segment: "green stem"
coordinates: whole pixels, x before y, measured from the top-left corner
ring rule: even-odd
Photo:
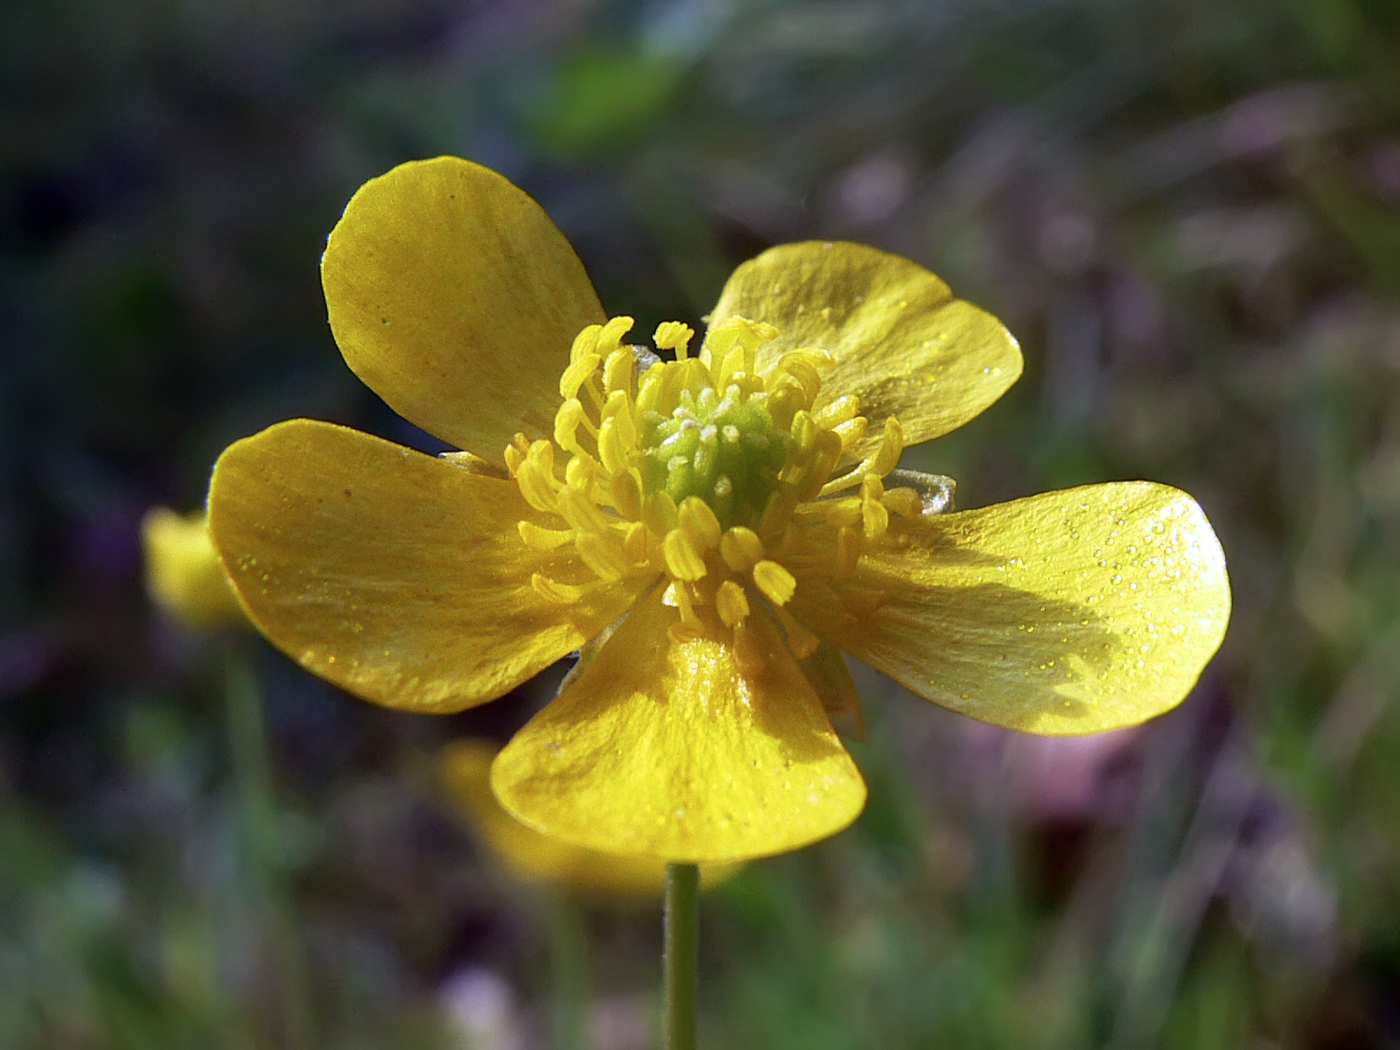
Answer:
[[[588,1007],[590,999],[588,947],[584,918],[575,902],[560,891],[551,903],[550,953],[551,957],[555,1039],[556,1050],[588,1050],[590,1045]]]
[[[698,950],[699,939],[698,904],[699,873],[697,865],[669,863],[666,869],[664,926],[664,969],[665,1050],[695,1050],[697,1043]]]
[[[282,861],[280,814],[275,794],[263,712],[263,700],[257,679],[241,654],[235,652],[226,657],[225,674],[228,726],[233,770],[239,801],[243,863],[256,898],[260,921],[266,924],[281,994],[281,1043],[296,1050],[304,1050],[314,1043],[304,949]]]

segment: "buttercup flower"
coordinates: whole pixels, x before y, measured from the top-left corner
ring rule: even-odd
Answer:
[[[482,740],[462,739],[447,745],[441,757],[441,783],[446,796],[499,862],[519,880],[550,885],[589,896],[613,901],[660,899],[664,885],[665,860],[643,854],[615,855],[576,846],[537,832],[520,823],[499,804],[490,787],[490,768],[498,748]],[[738,865],[712,864],[703,867],[700,878],[710,886],[736,872]]]
[[[575,254],[538,205],[500,175],[461,159],[407,163],[359,189],[332,233],[321,265],[332,330],[349,366],[405,418],[463,451],[435,458],[329,423],[292,420],[233,445],[217,462],[210,494],[211,534],[235,585],[263,633],[309,669],[374,702],[420,712],[456,711],[497,697],[574,649],[581,657],[565,688],[494,759],[491,784],[504,807],[529,827],[585,847],[683,861],[734,860],[791,850],[844,828],[863,808],[865,785],[831,725],[859,711],[841,650],[863,659],[924,698],[990,723],[1045,734],[1087,733],[1138,723],[1179,703],[1221,641],[1231,603],[1221,549],[1198,505],[1178,490],[1142,482],[1090,486],[949,514],[947,485],[895,469],[904,446],[943,435],[988,407],[1020,374],[1020,350],[1000,324],[913,262],[855,244],[810,242],[777,247],[738,267],[723,290],[697,354],[687,325],[662,323],[652,341],[674,361],[627,342],[631,318],[606,316]]]
[[[146,589],[152,601],[173,618],[197,630],[205,630],[242,620],[244,615],[228,578],[214,550],[203,510],[183,516],[168,508],[156,507],[147,512],[142,522]]]

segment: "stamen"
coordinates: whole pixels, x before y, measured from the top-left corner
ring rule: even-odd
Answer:
[[[524,459],[517,468],[516,479],[522,495],[531,506],[542,512],[557,512],[558,504],[556,493],[560,485],[554,474],[553,445],[547,441],[532,442]]]
[[[789,647],[796,659],[800,661],[812,655],[820,645],[820,639],[796,620],[786,609],[780,606],[775,606],[774,611],[785,633]]]
[[[748,528],[741,526],[729,529],[721,538],[720,545],[721,557],[730,569],[740,573],[750,571],[765,555],[764,546],[758,535]]]
[[[677,580],[695,581],[703,578],[706,573],[706,566],[701,554],[696,548],[686,530],[677,528],[667,533],[663,541],[663,554],[667,569]]]
[[[639,473],[634,467],[623,473],[616,474],[610,479],[609,487],[615,509],[626,518],[635,520],[641,516],[643,506],[642,487]]]
[[[699,551],[713,550],[719,543],[721,538],[721,526],[713,511],[705,501],[693,496],[686,499],[679,508],[678,515],[679,527],[684,530],[692,542],[692,546]]]
[[[567,367],[561,376],[559,383],[560,396],[566,399],[575,398],[581,386],[591,376],[601,360],[600,356],[596,353],[585,353],[575,360]]]
[[[843,395],[813,412],[814,418],[825,427],[833,429],[860,417],[860,405],[859,398],[854,395]]]
[[[797,592],[797,571],[803,574],[804,621],[850,620],[850,613],[830,582],[853,572],[865,551],[887,534],[891,514],[910,517],[929,512],[928,493],[908,480],[887,491],[880,479],[895,467],[904,444],[898,420],[888,418],[879,444],[854,469],[833,480],[830,475],[866,437],[867,423],[853,394],[821,403],[821,373],[836,362],[824,349],[798,349],[772,355],[759,373],[757,350],[779,334],[771,325],[731,317],[710,330],[698,355],[689,352],[694,330],[680,322],[664,322],[653,333],[657,348],[675,351],[676,361],[663,362],[645,348],[622,345],[633,319],[617,317],[579,332],[558,385],[563,401],[555,414],[552,441],[532,441],[517,434],[503,456],[530,507],[558,518],[560,528],[525,519],[517,525],[523,545],[540,554],[573,545],[577,558],[600,581],[614,582],[638,573],[663,573],[670,578],[662,599],[681,614],[669,631],[674,642],[690,640],[721,626],[732,631],[741,666],[755,672],[784,643],[802,660],[817,650],[816,635],[783,608]],[[535,573],[531,588],[548,601],[571,605],[583,599],[588,585],[565,584]],[[762,594],[777,618],[750,616],[751,594]],[[817,504],[814,500],[858,487],[857,492]]]
[[[602,326],[595,324],[591,324],[583,328],[575,338],[571,347],[570,358],[571,364],[595,352]]]
[[[653,343],[659,349],[670,349],[675,351],[678,360],[686,360],[688,347],[690,341],[694,335],[694,330],[682,323],[673,321],[661,322],[653,335]]]
[[[786,568],[771,560],[765,560],[757,563],[754,567],[752,573],[755,584],[764,595],[774,604],[780,606],[784,604],[791,598],[796,586],[796,580]]]
[[[629,332],[635,323],[634,319],[623,314],[609,319],[598,332],[597,346],[598,352],[602,355],[606,355],[619,348],[621,338]]]
[[[922,501],[918,492],[911,488],[901,487],[888,490],[881,498],[883,505],[891,512],[901,516],[911,518],[919,516],[923,510]]]
[[[741,622],[749,615],[750,609],[747,597],[742,586],[734,580],[726,580],[721,584],[716,593],[715,606],[722,623],[727,627],[733,627]]]
[[[675,503],[666,491],[652,492],[646,499],[643,507],[642,518],[650,531],[660,538],[676,527],[678,516]]]
[[[851,471],[826,483],[819,492],[820,496],[826,496],[858,484],[867,474],[882,478],[894,468],[902,454],[904,443],[903,431],[896,417],[890,416],[886,420],[881,442],[875,451]]]
[[[663,604],[677,607],[683,623],[690,627],[698,629],[703,626],[699,618],[695,613],[693,601],[688,586],[680,581],[673,581],[663,593]]]

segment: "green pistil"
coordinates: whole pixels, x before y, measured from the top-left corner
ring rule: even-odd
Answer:
[[[665,490],[678,505],[691,496],[698,496],[709,505],[724,528],[757,523],[786,460],[791,436],[777,428],[765,407],[741,401],[734,387],[721,399],[713,388],[703,388],[698,397],[684,391],[680,403],[669,416],[656,420],[647,429],[641,445],[645,455],[641,471],[646,492]]]

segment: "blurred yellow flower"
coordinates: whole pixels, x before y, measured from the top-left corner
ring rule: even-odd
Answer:
[[[173,618],[193,628],[204,630],[243,620],[244,613],[210,539],[205,512],[199,510],[184,517],[168,508],[160,507],[149,510],[141,523],[147,592],[154,603]]]
[[[501,865],[522,881],[552,885],[593,897],[610,899],[661,898],[664,887],[666,861],[654,856],[609,854],[570,844],[535,831],[520,823],[502,807],[490,788],[490,768],[498,748],[479,740],[458,740],[446,746],[441,757],[441,783],[449,801],[461,812]],[[710,886],[736,871],[739,865],[707,864],[701,870],[702,883]]]
[[[590,849],[684,861],[736,860],[794,849],[844,828],[864,806],[865,787],[831,720],[858,720],[858,698],[839,649],[863,659],[922,697],[990,723],[1046,734],[1088,733],[1138,723],[1179,703],[1222,640],[1231,604],[1222,551],[1199,506],[1178,490],[1142,482],[1089,486],[947,515],[948,486],[895,469],[903,447],[948,433],[992,404],[1020,374],[1020,349],[1000,324],[913,262],[856,244],[810,242],[777,247],[740,266],[725,285],[698,355],[687,325],[662,323],[653,340],[674,362],[624,342],[632,319],[606,316],[574,251],[538,205],[499,174],[461,159],[404,164],[360,188],[332,233],[321,266],[332,330],[349,367],[407,419],[465,452],[432,458],[343,427],[302,419],[275,426],[226,450],[215,470],[209,502],[213,539],[256,624],[307,668],[378,704],[425,712],[451,712],[496,698],[572,650],[583,650],[571,682],[495,758],[491,786],[506,809],[533,829]]]

